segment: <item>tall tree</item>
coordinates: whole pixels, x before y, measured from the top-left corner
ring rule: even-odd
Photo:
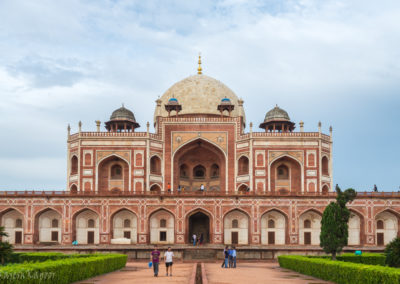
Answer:
[[[5,228],[2,226],[0,226],[0,259],[1,265],[4,265],[5,260],[6,261],[13,251],[12,246],[9,242],[3,242],[2,236],[3,237],[7,237],[8,235],[6,231],[5,233]]]
[[[336,202],[332,202],[328,205],[324,211],[322,218],[321,224],[320,245],[326,253],[332,254],[332,259],[336,261],[336,254],[341,252],[343,247],[347,245],[348,233],[348,223],[350,216],[350,212],[346,205],[349,201],[353,201],[356,196],[356,192],[354,189],[350,188],[342,192],[339,186],[336,184],[336,190],[337,194],[336,198]]]

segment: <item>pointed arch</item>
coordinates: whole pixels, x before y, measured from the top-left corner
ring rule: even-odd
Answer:
[[[185,213],[185,238],[186,242],[191,242],[192,234],[195,233],[197,234],[201,232],[191,232],[195,230],[197,225],[191,223],[191,220],[195,220],[197,218],[203,218],[199,221],[203,220],[204,224],[203,224],[205,229],[207,227],[208,231],[202,232],[205,234],[204,239],[205,242],[209,242],[212,243],[213,237],[213,225],[214,221],[213,214],[208,210],[204,208],[198,207],[196,207]]]
[[[348,234],[349,235],[348,240],[348,245],[363,245],[365,241],[364,238],[365,227],[364,222],[365,222],[363,214],[358,211],[358,210],[351,208],[349,208],[349,211],[357,217],[359,221],[358,227],[357,229],[357,225],[355,221],[353,225],[351,222],[352,217],[349,219],[349,223]]]
[[[34,214],[34,222],[33,239],[33,243],[41,243],[54,242],[59,243],[61,242],[62,222],[62,213],[57,209],[49,206],[39,211]],[[57,228],[52,228],[51,223],[55,218],[58,222]]]
[[[112,157],[114,157],[120,159],[126,163],[127,167],[127,172],[124,168],[123,170],[124,174],[124,182],[127,181],[127,191],[131,191],[131,179],[132,181],[131,174],[132,170],[131,169],[131,163],[125,158],[115,153],[111,154],[101,158],[96,164],[95,184],[95,191],[98,192],[99,190],[99,168],[103,161]],[[125,184],[123,190],[121,191],[125,191]]]
[[[240,208],[233,208],[224,214],[223,218],[224,238],[224,243],[227,244],[248,245],[250,238],[250,223],[251,218],[249,213],[244,210]],[[238,224],[238,228],[233,228],[232,224],[233,224],[235,220]]]
[[[193,166],[188,161],[190,155],[195,155],[196,157],[200,157],[198,163],[205,167],[207,173],[211,172],[210,170],[211,164],[216,164],[219,168],[219,174],[218,178],[214,177],[211,184],[211,175],[208,174],[202,181],[206,183],[204,185],[207,190],[212,188],[216,189],[220,188],[222,190],[228,191],[228,162],[227,154],[221,146],[203,137],[196,137],[179,145],[172,154],[171,160],[174,166],[171,166],[171,188],[177,188],[180,184],[184,186],[186,190],[196,190],[200,186],[198,182],[195,181],[193,176],[186,177],[182,181],[180,178],[180,165],[185,164],[189,167],[188,172],[193,173]],[[204,160],[205,155],[196,155],[196,153],[198,152],[207,153],[211,155],[212,159]],[[195,143],[202,146],[202,148],[197,148]]]
[[[278,208],[273,207],[266,210],[260,214],[261,242],[262,244],[275,245],[284,245],[290,243],[289,236],[289,219],[287,213]],[[269,216],[275,217],[276,220],[274,220],[275,226],[273,229],[268,226]]]
[[[296,157],[287,154],[283,154],[279,156],[274,158],[271,162],[269,162],[268,176],[269,190],[271,191],[275,191],[280,188],[276,188],[276,177],[275,179],[276,173],[272,174],[272,171],[277,169],[274,169],[274,164],[280,160],[284,160],[285,158],[291,160],[296,163],[299,168],[300,184],[296,185],[299,186],[299,190],[302,194],[304,191],[304,165],[302,161],[301,161]],[[295,176],[294,176],[292,171],[297,169],[292,169],[292,167],[289,167],[289,173],[290,177],[289,178],[289,182],[290,192],[293,192],[292,186],[294,188],[296,187],[295,180],[296,182]],[[287,187],[286,183],[284,186]]]
[[[110,229],[111,241],[113,243],[118,243],[119,239],[129,239],[129,244],[133,243],[137,243],[137,238],[138,216],[135,211],[125,207],[121,207],[123,208],[119,208],[110,214],[109,225]],[[125,223],[127,224],[129,223],[129,226],[125,226]],[[116,238],[118,240],[112,240]],[[129,222],[124,221],[128,220]]]
[[[174,213],[170,210],[166,208],[162,207],[163,208],[158,208],[149,213],[148,218],[148,228],[150,239],[150,244],[173,244],[175,241],[176,222],[175,221],[176,218]],[[160,227],[160,220],[165,218],[166,222],[166,227]]]
[[[3,241],[7,241],[11,244],[23,244],[24,242],[25,221],[24,214],[19,209],[15,208],[7,208],[0,212],[0,225],[4,227],[4,231],[9,235],[7,237],[3,237]]]
[[[72,214],[72,235],[73,241],[78,241],[78,244],[90,244],[92,240],[91,241],[92,234],[93,234],[93,243],[96,244],[100,243],[99,237],[99,233],[101,229],[100,215],[102,215],[95,210],[89,207],[85,207],[78,210]],[[85,213],[83,212],[88,212],[95,215],[95,221],[94,228],[88,228],[87,222],[92,218],[88,217],[83,223],[79,228],[77,220],[80,214]],[[90,234],[89,232],[94,232]],[[84,218],[84,216],[81,217]]]

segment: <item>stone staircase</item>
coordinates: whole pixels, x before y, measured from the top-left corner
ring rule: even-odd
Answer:
[[[202,248],[204,249],[187,249],[183,251],[183,259],[186,260],[216,260],[218,251],[214,249],[206,249]]]

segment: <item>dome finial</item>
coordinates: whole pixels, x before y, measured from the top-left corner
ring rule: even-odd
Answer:
[[[202,74],[201,59],[201,53],[199,53],[198,66],[198,70],[197,68],[198,72],[199,75]]]

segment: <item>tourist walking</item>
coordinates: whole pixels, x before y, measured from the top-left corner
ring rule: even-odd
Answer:
[[[170,183],[168,183],[167,188],[167,189],[170,194],[171,190],[171,186]]]
[[[224,251],[224,268],[228,268],[229,254],[229,250],[227,245]]]
[[[201,232],[199,240],[199,244],[202,245],[204,240],[203,232],[202,234]]]
[[[204,192],[205,188],[203,184],[201,184],[200,189],[201,192]]]
[[[174,254],[171,249],[171,247],[168,247],[168,249],[164,254],[164,259],[166,267],[166,276],[168,276],[168,270],[169,272],[169,276],[172,276],[172,272],[173,258]]]
[[[177,189],[178,193],[181,193],[181,185],[179,185]]]
[[[152,262],[154,274],[154,277],[158,277],[159,264],[160,252],[155,244],[154,249],[154,250],[153,250],[150,255],[150,261]]]
[[[235,247],[233,245],[232,250],[232,254],[231,252],[232,258],[232,268],[236,268],[236,262],[237,252]]]
[[[196,246],[196,242],[197,238],[196,234],[193,234],[192,238],[193,242],[193,246]]]

